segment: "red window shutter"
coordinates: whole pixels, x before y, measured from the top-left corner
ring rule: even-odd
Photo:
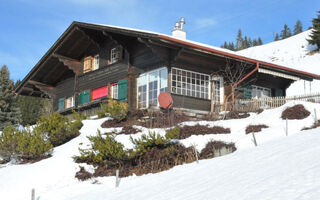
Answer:
[[[92,100],[94,100],[104,97],[108,96],[108,86],[106,86],[92,90]]]

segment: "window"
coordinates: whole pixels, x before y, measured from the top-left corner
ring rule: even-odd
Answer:
[[[206,74],[194,72],[192,71],[184,70],[176,68],[172,68],[172,93],[177,94],[205,99],[210,99],[210,76]]]
[[[83,72],[85,73],[91,71],[92,71],[93,64],[93,60],[92,56],[89,56],[85,58],[84,59]]]
[[[74,106],[74,97],[72,96],[73,97],[66,98],[65,103],[65,107],[66,109],[70,108]]]
[[[120,59],[121,61],[121,55],[122,57],[121,53],[122,53],[121,49],[122,50],[120,46],[113,48],[111,50],[110,58],[111,64],[119,61]]]
[[[151,105],[156,106],[158,105],[158,101],[157,99],[160,92],[167,92],[168,88],[167,86],[168,76],[168,72],[166,66],[165,68],[161,68],[153,71],[142,74],[141,74],[137,80],[138,103],[138,108],[145,108],[150,106]]]
[[[94,58],[94,63],[93,70],[95,70],[99,69],[99,55],[95,55]]]
[[[213,93],[214,97],[214,102],[215,104],[219,104],[221,100],[220,97],[221,99],[221,88],[220,90],[221,86],[221,77],[214,77],[213,79],[214,89]]]
[[[272,89],[263,87],[252,85],[252,91],[251,89],[252,94],[252,98],[270,97],[271,97],[271,90]]]
[[[115,83],[111,84],[111,97],[114,99],[118,99],[118,83]]]

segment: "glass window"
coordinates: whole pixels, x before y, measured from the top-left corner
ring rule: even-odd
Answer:
[[[70,108],[74,106],[74,97],[72,96],[73,97],[66,98],[65,102],[65,106],[66,110],[68,108]]]
[[[151,106],[149,105],[157,106],[158,104],[158,95],[162,92],[167,92],[168,88],[167,82],[168,80],[168,73],[167,68],[163,68],[152,71],[142,74],[141,74],[137,80],[138,102],[138,107],[141,108],[145,108]]]
[[[252,98],[256,98],[271,97],[271,90],[272,89],[263,87],[252,85],[252,91],[251,89]]]
[[[111,84],[111,97],[114,99],[118,99],[118,83],[115,83]]]
[[[96,70],[99,69],[99,55],[95,55],[94,58],[94,68],[92,69]]]
[[[121,59],[121,49],[119,45],[118,47],[114,48],[111,49],[111,53],[110,58],[111,64],[117,62]]]
[[[210,85],[210,76],[206,74],[194,72],[193,71],[185,70],[174,68],[172,68],[172,93],[189,96],[206,99],[210,99],[209,91]]]

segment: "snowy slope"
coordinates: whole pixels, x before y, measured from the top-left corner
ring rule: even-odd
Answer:
[[[35,188],[37,197],[41,200],[58,200],[119,199],[236,199],[315,199],[320,195],[320,163],[319,157],[320,153],[320,128],[308,131],[300,131],[303,127],[312,125],[314,118],[314,110],[320,114],[320,104],[303,103],[312,114],[308,118],[301,120],[289,120],[289,137],[285,137],[285,122],[279,118],[283,110],[288,106],[291,106],[299,102],[291,102],[281,107],[265,111],[259,114],[252,114],[249,118],[236,120],[214,121],[216,122],[201,121],[200,124],[217,125],[231,128],[231,134],[219,135],[193,136],[181,141],[186,147],[196,143],[199,152],[210,139],[235,142],[238,149],[235,153],[222,157],[205,160],[201,160],[199,164],[193,163],[175,167],[169,171],[141,176],[133,176],[121,179],[120,188],[115,188],[115,177],[109,177],[97,178],[98,184],[92,184],[93,180],[81,182],[74,178],[75,173],[79,170],[78,164],[73,162],[72,156],[77,155],[79,145],[84,148],[88,143],[86,136],[96,134],[97,128],[103,132],[114,130],[98,128],[105,119],[83,121],[84,125],[81,131],[81,135],[62,146],[55,148],[52,157],[33,164],[15,165],[11,164],[0,166],[0,189],[1,199],[19,200],[29,199],[31,188]],[[265,124],[269,127],[256,135],[259,146],[255,149],[251,135],[245,135],[245,127],[250,124]],[[129,135],[119,135],[115,138],[124,144],[127,149],[133,145],[129,142]],[[141,132],[132,136],[137,138],[143,133],[148,133],[148,129],[141,127]],[[162,129],[152,129],[162,135],[166,131]],[[186,122],[182,124],[193,125],[197,122]]]
[[[253,47],[236,52],[244,56],[250,57],[268,62],[274,63],[288,67],[313,73],[320,74],[320,53],[308,54],[312,51],[316,49],[316,45],[309,45],[306,39],[308,39],[311,32],[311,29],[304,32],[283,40],[273,42],[260,46]],[[306,83],[306,84],[302,81],[298,81],[291,86],[287,91],[287,95],[297,95],[303,93],[309,93],[320,92],[320,81],[316,81],[312,82],[310,91],[310,82]],[[304,92],[304,84],[306,85],[306,89]]]

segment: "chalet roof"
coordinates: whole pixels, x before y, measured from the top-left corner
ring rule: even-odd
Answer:
[[[138,37],[143,38],[152,39],[163,42],[173,45],[181,46],[191,48],[202,52],[224,57],[243,61],[253,63],[258,63],[262,66],[271,69],[283,72],[289,72],[292,74],[303,77],[307,79],[320,79],[320,75],[298,70],[283,66],[277,64],[256,59],[241,55],[238,53],[230,50],[209,45],[189,40],[178,39],[168,35],[160,33],[149,31],[131,28],[109,25],[99,24],[95,24],[80,22],[73,22],[67,29],[58,39],[54,44],[27,75],[15,91],[20,92],[23,86],[25,86],[29,80],[33,77],[45,62],[47,62],[50,57],[61,44],[76,27],[85,28],[92,30],[101,31],[106,31],[134,37]]]

